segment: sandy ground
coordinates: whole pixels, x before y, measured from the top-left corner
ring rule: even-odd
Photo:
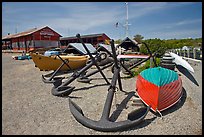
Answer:
[[[75,81],[69,85],[76,87],[73,93],[68,96],[63,97],[59,97],[51,95],[52,84],[46,84],[42,82],[41,77],[42,74],[47,74],[48,72],[39,71],[39,69],[34,67],[34,64],[32,60],[12,60],[13,53],[2,53],[2,134],[5,135],[71,135],[201,135],[202,133],[202,63],[198,63],[190,62],[196,72],[192,74],[183,75],[185,74],[178,72],[182,78],[183,84],[183,89],[184,93],[180,101],[172,107],[162,112],[162,117],[156,115],[150,111],[144,119],[143,122],[136,126],[127,130],[115,132],[102,132],[93,130],[83,126],[75,120],[69,109],[68,97],[70,98],[82,108],[85,116],[94,120],[99,120],[101,115],[107,94],[108,86],[103,78],[98,74],[91,76],[92,80],[90,84],[80,83]],[[132,111],[139,108],[139,106],[132,106],[132,98],[135,92],[135,85],[136,77],[132,78],[127,78],[123,75],[122,82],[123,88],[127,93],[117,91],[113,99],[112,108],[110,113],[111,117],[115,117],[116,121],[124,120],[127,118],[127,114]],[[111,82],[112,75],[111,70],[107,69],[103,71]],[[66,74],[67,78],[70,74]],[[111,112],[119,112],[114,114]],[[119,105],[120,107],[115,108]]]

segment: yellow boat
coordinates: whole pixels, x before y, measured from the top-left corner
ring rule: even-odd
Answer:
[[[32,58],[33,62],[34,62],[36,67],[38,67],[41,71],[45,71],[56,70],[61,66],[63,62],[59,57],[55,55],[49,56],[45,56],[41,54],[35,53],[30,53],[30,55]],[[69,68],[65,63],[60,70],[64,70],[64,71],[72,69],[73,70],[84,67],[89,58],[87,57],[89,56],[82,56],[66,55],[60,55],[60,57],[64,60],[68,60],[68,62],[67,64],[71,67]]]

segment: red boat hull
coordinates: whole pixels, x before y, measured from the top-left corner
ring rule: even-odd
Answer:
[[[137,93],[140,98],[146,105],[151,106],[151,109],[156,112],[157,111],[162,111],[170,107],[176,103],[178,102],[182,95],[182,82],[180,76],[177,80],[170,83],[162,86],[158,86],[150,82],[145,79],[140,75],[138,75],[136,82],[136,89]]]

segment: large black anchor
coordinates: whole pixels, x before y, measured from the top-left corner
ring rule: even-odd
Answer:
[[[108,90],[108,92],[102,115],[99,121],[95,121],[88,118],[84,116],[82,109],[75,103],[69,98],[69,104],[70,110],[73,115],[78,122],[87,127],[95,130],[102,131],[116,131],[123,130],[130,127],[137,125],[139,123],[144,119],[148,112],[150,108],[149,106],[141,108],[134,112],[134,111],[128,114],[128,116],[127,120],[117,122],[111,121],[111,120],[109,116],[111,108],[111,105],[113,100],[114,94],[116,91],[116,84],[118,80],[119,88],[120,86],[122,90],[122,88],[120,74],[120,66],[118,65],[118,61],[116,55],[116,53],[114,45],[114,41],[112,39],[111,44],[111,46],[113,54],[115,66],[114,64],[114,72],[112,80]]]
[[[60,79],[55,79],[53,83],[54,85],[54,87],[52,89],[52,94],[56,96],[62,96],[71,94],[71,93],[75,87],[67,86],[77,78],[80,78],[81,75],[85,73],[86,73],[86,71],[94,65],[96,66],[97,70],[97,71],[90,73],[92,74],[87,74],[90,76],[98,72],[100,72],[100,73],[106,82],[107,84],[111,84],[110,83],[107,79],[105,75],[102,71],[104,69],[108,67],[106,66],[105,66],[102,68],[99,67],[98,62],[100,62],[101,58],[100,54],[97,54],[94,58],[84,43],[80,36],[80,34],[77,34],[76,36],[82,44],[84,48],[87,52],[90,57],[91,61],[84,67],[78,71],[74,72],[71,77],[69,77],[63,84],[62,79],[58,78]],[[108,66],[110,65],[109,63]],[[86,78],[85,76],[84,78]]]

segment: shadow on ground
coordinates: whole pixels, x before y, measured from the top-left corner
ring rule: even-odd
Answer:
[[[191,81],[196,85],[199,86],[199,85],[195,78],[194,77],[187,69],[180,65],[176,65],[177,69]]]
[[[110,121],[115,122],[123,110],[127,108],[127,104],[128,102],[133,96],[137,97],[139,96],[135,95],[135,91],[128,92],[122,91],[126,93],[127,97],[122,100],[120,104],[118,104],[116,110],[112,113],[110,117]],[[148,119],[146,119],[146,118],[139,123],[136,127],[132,127],[121,130],[119,131],[123,131],[134,130],[140,128],[142,128],[148,125],[153,121],[156,119],[156,115],[155,117]],[[136,112],[137,112],[137,110],[133,110]],[[142,107],[146,107],[145,105]],[[136,115],[135,117],[137,117]]]

